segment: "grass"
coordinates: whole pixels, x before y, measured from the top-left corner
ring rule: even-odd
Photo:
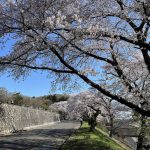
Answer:
[[[126,150],[114,141],[109,138],[109,137],[105,135],[99,130],[97,130],[93,132],[89,132],[89,127],[87,123],[84,123],[82,127],[72,136],[70,138],[67,142],[63,145],[62,150]]]

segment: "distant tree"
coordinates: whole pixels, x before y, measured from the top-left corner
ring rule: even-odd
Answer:
[[[63,120],[67,119],[69,114],[68,110],[67,112],[68,102],[66,101],[59,101],[61,102],[56,102],[52,104],[49,106],[50,110],[57,111],[60,115],[60,119]]]
[[[63,94],[59,95],[59,99],[58,97],[59,101],[67,101],[69,97],[69,96],[65,94]]]
[[[60,116],[60,120],[66,120],[67,118],[66,117],[68,116],[67,112],[60,110],[58,110],[58,112]]]
[[[41,108],[45,110],[48,110],[50,105],[49,101],[47,100],[41,100],[42,104],[41,102]]]
[[[24,105],[23,97],[20,93],[16,93],[12,95],[13,104],[15,105],[19,105],[20,106]]]
[[[97,124],[97,122],[98,116],[102,115],[102,117],[105,113],[105,110],[101,103],[100,102],[100,97],[99,97],[95,94],[92,93],[88,91],[84,92],[82,92],[78,94],[70,96],[70,98],[68,100],[68,106],[67,110],[70,117],[73,118],[78,119],[82,118],[83,120],[88,121],[88,122],[90,126],[90,131],[94,131]]]
[[[68,101],[66,100],[70,97],[68,95],[64,94],[55,94],[51,95],[43,96],[43,99],[48,99],[53,103],[63,101]]]
[[[106,121],[107,126],[109,126],[109,136],[112,137],[115,132],[115,130],[119,128],[120,126],[121,119],[122,120],[130,119],[131,118],[131,114],[132,114],[130,109],[129,108],[124,106],[125,105],[122,105],[114,100],[108,97],[107,97],[101,93],[92,88],[92,89],[89,90],[94,94],[96,95],[94,96],[99,98],[99,101],[97,101],[97,106],[98,104],[105,110],[105,114],[104,114],[107,119],[107,123]],[[119,122],[119,126],[118,127],[117,122]],[[114,88],[113,89],[114,91]]]
[[[10,103],[10,95],[7,90],[7,89],[1,87],[0,90],[0,104],[3,103]]]

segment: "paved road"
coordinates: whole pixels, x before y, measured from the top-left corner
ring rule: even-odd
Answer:
[[[58,150],[60,147],[69,136],[74,130],[75,129],[79,128],[80,124],[81,123],[77,122],[68,121],[66,122],[62,122],[53,124],[53,125],[38,127],[38,128],[27,131],[19,132],[21,133],[16,133],[13,135],[2,137],[0,137],[0,150],[56,150],[56,149]]]

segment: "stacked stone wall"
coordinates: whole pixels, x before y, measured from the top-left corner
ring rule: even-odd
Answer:
[[[52,112],[45,111],[31,108],[18,106],[5,104],[1,104],[0,107],[0,134],[4,134],[21,130],[41,125],[57,122],[59,121],[59,114]]]

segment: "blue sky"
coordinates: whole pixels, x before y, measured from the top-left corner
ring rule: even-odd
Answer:
[[[50,85],[50,79],[48,79],[44,73],[42,74],[39,72],[34,72],[24,80],[20,79],[21,80],[16,80],[16,81],[10,77],[6,74],[0,76],[0,87],[5,87],[8,91],[13,92],[20,92],[24,95],[31,96],[39,96],[48,94],[52,94],[50,92],[51,83]],[[56,93],[62,93],[62,91],[56,91]]]
[[[24,79],[15,80],[6,73],[2,75],[1,73],[0,76],[0,87],[4,87],[5,88],[10,92],[19,92],[23,94],[23,95],[32,96],[40,96],[48,94],[58,93],[61,94],[66,92],[58,90],[54,92],[50,91],[51,87],[51,80],[48,78],[46,73],[42,73],[39,71],[35,71],[31,73],[27,78],[23,80]],[[0,56],[4,56],[10,52],[8,51],[11,51],[12,46],[15,42],[16,41],[11,39],[9,40],[7,39],[7,41],[4,48],[3,46],[2,48],[1,40],[0,38]],[[6,38],[5,39],[2,40],[5,40]]]
[[[65,94],[63,93],[69,94],[73,92],[69,91],[64,91],[60,89],[58,90],[57,88],[55,91],[51,91],[51,82],[50,78],[47,78],[47,74],[46,73],[42,73],[39,71],[35,71],[37,72],[33,72],[23,80],[24,79],[15,80],[6,73],[2,75],[0,75],[0,87],[4,87],[5,88],[10,92],[19,92],[24,95],[29,96],[41,96],[51,94],[56,94],[54,93],[61,94]],[[86,90],[90,87],[84,84],[83,84],[82,88],[77,90],[74,90],[73,93],[77,93],[81,90],[82,91]],[[58,86],[60,86],[59,84]]]
[[[30,96],[40,96],[44,95],[57,93],[58,94],[66,93],[65,91],[61,90],[51,91],[51,79],[49,78],[47,78],[47,74],[44,72],[41,73],[41,71],[33,71],[35,72],[31,72],[31,74],[24,79],[14,80],[13,77],[9,76],[10,75],[6,73],[2,75],[1,73],[0,76],[0,87],[4,87],[5,88],[10,92],[19,92],[23,94],[23,95]],[[13,44],[17,41],[13,40],[11,38],[6,40],[8,41],[5,43],[5,47],[2,47],[1,40],[0,38],[0,56],[4,56],[10,52]],[[86,90],[87,88],[87,86],[83,85],[82,90]],[[75,93],[80,91],[74,91]],[[10,36],[10,35],[6,37],[9,38]],[[6,38],[2,39],[5,40]]]

